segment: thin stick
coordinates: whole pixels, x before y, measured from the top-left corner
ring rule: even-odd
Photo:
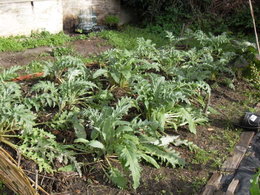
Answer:
[[[252,7],[252,2],[253,1],[249,0],[250,9],[253,23],[254,27],[255,36],[256,38],[256,42],[258,50],[259,55],[260,57],[260,49],[258,37],[257,32],[255,20],[253,6]]]
[[[51,195],[49,193],[44,190],[41,186],[38,186],[38,189],[47,195]],[[35,186],[35,181],[33,181],[29,176],[28,178]]]
[[[36,168],[35,174],[36,172],[35,183],[35,189],[37,192],[38,184],[38,170]]]
[[[203,111],[204,114],[207,114],[208,109],[210,105],[211,95],[209,94],[208,93],[207,102]]]
[[[42,181],[41,179],[40,185],[42,185],[45,178],[46,173],[45,172],[43,177],[42,175]]]
[[[21,159],[21,154],[19,150],[17,150],[18,159],[17,166],[20,167]]]

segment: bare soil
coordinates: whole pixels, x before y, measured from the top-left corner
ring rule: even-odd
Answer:
[[[89,56],[90,55],[96,55],[109,49],[111,49],[111,46],[104,40],[100,38],[90,38],[92,39],[83,40],[79,40],[72,42],[71,47],[75,49],[79,54],[85,57]]]
[[[176,148],[186,160],[186,166],[183,168],[178,167],[174,169],[165,166],[159,169],[154,168],[144,164],[143,167],[141,185],[136,191],[132,190],[121,190],[112,185],[104,175],[99,164],[94,164],[86,166],[83,171],[83,176],[79,177],[76,173],[71,172],[67,173],[43,174],[39,174],[39,183],[44,189],[50,193],[58,195],[75,195],[79,194],[83,195],[87,194],[94,195],[104,194],[111,195],[117,194],[122,195],[130,194],[151,195],[165,194],[184,195],[200,194],[203,188],[213,171],[216,171],[230,153],[233,146],[237,141],[240,133],[234,124],[238,123],[240,118],[246,110],[255,106],[254,103],[258,101],[248,94],[255,90],[243,81],[235,82],[236,89],[233,90],[224,85],[213,85],[211,101],[211,106],[219,113],[209,114],[209,122],[206,126],[198,126],[196,135],[192,134],[185,130],[181,130],[177,132],[172,130],[171,133],[193,142],[206,152],[212,154],[212,157],[202,154],[196,154],[192,151],[186,148]],[[16,65],[26,65],[35,60],[47,60],[53,58],[44,54],[51,52],[51,48],[47,47],[31,49],[21,52],[6,52],[0,53],[0,65],[5,68]],[[112,48],[104,40],[97,38],[87,40],[78,40],[70,43],[70,46],[83,56],[95,55]],[[33,162],[22,158],[21,166],[34,181],[36,166]],[[115,92],[115,94],[127,93],[123,90]],[[14,159],[18,159],[14,153]],[[9,190],[5,193],[11,194]],[[79,157],[84,159],[85,157]]]
[[[18,52],[0,52],[0,66],[5,68],[13,66],[22,66],[26,65],[35,60],[46,60],[50,59],[50,56],[45,56],[42,54],[46,53],[51,52],[52,49],[49,47],[38,47],[40,48],[29,49],[24,51]]]
[[[49,55],[51,54],[53,48],[49,47],[41,47],[37,48],[34,48],[19,52],[0,52],[0,66],[5,68],[13,66],[23,66],[28,64],[32,62],[33,61],[44,61],[53,59],[53,57]],[[78,40],[68,43],[66,46],[70,47],[76,51],[79,54],[84,57],[87,57],[92,55],[96,55],[107,50],[112,48],[104,39],[98,38],[90,38],[92,39],[82,40]]]

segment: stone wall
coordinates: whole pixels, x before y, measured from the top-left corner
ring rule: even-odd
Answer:
[[[98,21],[102,22],[102,21],[106,15],[115,15],[119,16],[120,12],[120,0],[93,0],[94,8],[95,11],[97,15],[98,19]]]
[[[101,25],[103,20],[106,15],[119,15],[120,11],[120,0],[63,0],[63,5],[64,29],[67,30],[74,30],[75,26],[79,23],[78,17],[81,11],[92,10],[97,17],[97,22]]]
[[[62,22],[63,18],[62,8],[62,4],[61,0],[35,0],[31,1],[25,0],[0,0],[0,36],[23,35],[29,35],[33,32],[41,31],[45,30],[53,33],[57,33],[63,30],[63,24]]]
[[[63,30],[68,30],[73,31],[75,26],[78,24],[78,17],[81,11],[92,10],[97,17],[97,21],[100,25],[105,16],[111,14],[119,16],[120,8],[120,0],[30,0],[0,0],[0,36],[23,35],[29,35],[33,32],[41,31],[45,30],[53,33],[57,33]]]

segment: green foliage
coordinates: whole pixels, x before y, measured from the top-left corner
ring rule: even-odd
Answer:
[[[137,13],[139,21],[143,21],[144,25],[152,32],[158,34],[162,34],[166,30],[174,32],[175,35],[180,35],[187,27],[192,29],[201,30],[208,32],[212,32],[215,34],[219,34],[223,32],[232,30],[236,34],[246,34],[253,33],[253,25],[249,7],[247,1],[235,1],[231,4],[227,4],[222,1],[205,0],[201,1],[197,0],[192,1],[188,0],[163,0],[159,1],[149,0],[123,0],[122,4],[133,8]],[[259,18],[260,13],[258,4],[253,2],[255,17]],[[259,27],[259,20],[256,20],[257,23]]]
[[[55,57],[65,56],[72,55],[75,53],[73,49],[68,47],[56,47],[58,48],[54,48],[52,51],[52,56]]]
[[[62,32],[57,34],[52,34],[48,32],[44,31],[40,33],[34,33],[29,37],[25,37],[23,41],[22,42],[23,47],[26,48],[34,48],[42,46],[56,46],[61,45],[71,40],[70,37]]]
[[[13,66],[8,69],[5,69],[1,70],[0,75],[0,80],[3,81],[8,81],[17,77],[18,75],[18,73],[17,72],[22,69],[20,66]]]
[[[146,79],[137,78],[133,84],[134,88],[134,92],[138,94],[137,102],[143,103],[146,116],[149,120],[154,120],[159,122],[161,129],[173,127],[176,131],[178,127],[184,125],[189,124],[189,130],[194,133],[196,133],[195,124],[198,123],[204,122],[206,121],[201,114],[195,113],[192,107],[186,109],[184,105],[183,107],[178,106],[184,103],[189,105],[191,100],[192,96],[195,96],[196,90],[200,88],[200,85],[195,83],[184,83],[173,81],[174,82],[166,81],[164,77],[160,77],[153,75],[149,75],[148,80]]]
[[[7,138],[14,136],[21,140],[16,145],[26,157],[33,160],[38,164],[40,171],[45,171],[51,173],[57,171],[76,171],[81,175],[80,164],[76,159],[76,151],[88,156],[84,159],[96,159],[103,169],[107,177],[116,185],[121,188],[126,188],[130,183],[135,190],[140,184],[143,161],[159,169],[160,165],[175,167],[184,165],[184,161],[172,146],[179,147],[183,146],[195,151],[197,155],[197,161],[204,163],[212,159],[212,155],[200,149],[193,143],[175,136],[169,136],[165,130],[179,130],[185,128],[195,134],[197,125],[207,121],[205,114],[210,100],[211,90],[207,82],[216,82],[217,78],[228,77],[232,81],[236,73],[233,64],[244,59],[257,66],[257,61],[249,59],[255,54],[254,46],[232,40],[225,33],[216,36],[198,31],[186,31],[182,37],[177,37],[167,31],[168,44],[158,48],[153,41],[139,38],[130,43],[135,45],[131,50],[123,49],[113,49],[102,54],[98,59],[100,69],[90,68],[84,64],[88,62],[75,57],[62,55],[67,54],[67,50],[58,49],[55,61],[31,63],[32,72],[44,70],[43,78],[15,83],[10,80],[18,75],[19,68],[14,68],[1,72],[0,77],[1,82],[0,89],[0,140],[8,145]],[[111,33],[116,37],[111,30],[103,33]],[[127,43],[122,39],[122,44]],[[131,182],[127,179],[131,177]]]
[[[22,44],[18,41],[16,40],[19,38],[11,37],[3,38],[5,37],[0,37],[0,50],[1,52],[6,51],[22,51],[24,48]]]
[[[48,81],[41,81],[32,87],[32,91],[35,95],[32,96],[34,100],[40,104],[42,108],[50,107],[54,107],[58,106],[60,111],[66,108],[70,109],[74,106],[78,105],[85,106],[88,100],[91,96],[93,89],[98,87],[94,83],[88,80],[90,77],[90,71],[85,67],[83,63],[80,59],[69,56],[58,58],[56,62],[48,62],[45,68],[45,76],[50,78],[54,82]]]
[[[18,84],[10,82],[3,82],[2,80],[0,87],[0,92],[1,96],[0,105],[1,106],[0,111],[0,131],[1,135],[4,135],[8,133],[8,132],[12,132],[16,130],[21,130],[25,132],[30,131],[32,128],[34,124],[35,115],[23,105],[21,100],[22,98],[22,92],[20,87]]]
[[[246,4],[238,9],[234,10],[234,12],[229,16],[225,19],[227,24],[231,29],[232,30],[236,31],[238,28],[240,33],[246,34],[250,32],[253,32],[253,24],[251,15],[250,10],[248,5]],[[260,15],[260,11],[259,6],[253,4],[254,14],[257,19]],[[259,20],[256,19],[256,26],[259,26],[260,24]]]
[[[52,61],[47,62],[44,68],[44,75],[52,80],[58,81],[60,83],[69,76],[70,77],[69,80],[79,77],[89,78],[90,77],[90,73],[89,69],[86,68],[82,60],[78,58],[70,56],[61,56],[60,58],[59,56],[55,62],[50,62]]]
[[[26,64],[25,69],[26,73],[32,74],[30,73],[36,73],[43,72],[44,66],[42,62],[37,61],[34,61],[30,62],[27,66]]]
[[[118,187],[122,189],[126,188],[127,184],[127,180],[121,172],[116,168],[112,167],[110,170],[110,178],[113,183],[117,184]]]
[[[105,17],[104,20],[104,24],[110,26],[108,27],[113,27],[118,25],[120,21],[119,17],[114,15],[109,15]]]
[[[256,195],[260,193],[259,180],[260,175],[260,171],[258,171],[254,176],[252,180],[251,181],[250,194],[252,195]]]
[[[178,7],[167,7],[169,8],[165,8],[165,11],[153,16],[153,20],[152,20],[149,18],[146,19],[147,26],[146,27],[150,32],[160,34],[162,35],[165,34],[165,31],[170,31],[174,33],[175,34],[180,34],[185,27],[185,23],[191,18],[190,13],[184,13],[184,9],[183,11],[182,8]]]
[[[53,173],[54,171],[58,171],[53,168],[56,161],[64,165],[64,166],[69,164],[70,162],[73,166],[74,170],[76,170],[81,174],[80,168],[80,164],[77,162],[73,151],[68,150],[69,148],[68,146],[60,144],[55,141],[55,136],[52,134],[45,131],[41,129],[35,128],[33,128],[31,132],[26,134],[21,137],[23,141],[23,143],[19,146],[19,150],[21,151],[23,155],[30,159],[35,161],[39,167],[39,172],[45,171],[49,173]]]
[[[252,64],[249,68],[248,66],[248,70],[245,70],[250,73],[246,76],[248,77],[250,82],[253,83],[256,88],[260,88],[260,68],[256,68],[258,67],[254,64]]]
[[[71,38],[67,35],[62,32],[57,34],[50,34],[49,32],[43,31],[45,32],[38,33],[34,33],[30,36],[28,37],[22,36],[10,37],[4,38],[6,37],[0,37],[0,51],[21,51],[30,48],[34,48],[42,46],[56,46],[61,45],[71,40]]]
[[[151,40],[159,46],[165,45],[167,43],[165,38],[163,36],[159,36],[155,34],[151,33],[146,29],[139,28],[127,26],[123,30],[119,31],[103,31],[97,34],[99,36],[103,38],[108,40],[109,44],[117,48],[122,49],[134,50],[137,46],[137,38],[140,37],[144,37],[145,39],[149,39]],[[90,35],[93,36],[93,35],[94,34]]]
[[[113,82],[121,87],[127,87],[130,79],[132,75],[132,65],[137,62],[135,58],[131,58],[132,52],[127,50],[123,51],[119,50],[110,50],[104,54],[104,58],[105,58],[108,64],[111,64],[111,66],[107,66],[106,69],[101,69],[96,72],[94,76],[96,77],[101,75],[105,75],[109,77]]]
[[[134,106],[134,102],[129,98],[122,98],[117,104],[115,108],[107,107],[103,107],[101,111],[90,109],[86,110],[84,114],[91,122],[91,126],[92,130],[91,135],[91,139],[96,141],[94,145],[92,140],[91,142],[82,138],[76,140],[76,143],[83,144],[85,148],[93,148],[94,152],[100,155],[106,154],[107,155],[117,155],[123,167],[127,171],[129,171],[133,180],[133,188],[137,188],[140,184],[141,170],[140,163],[142,159],[158,168],[159,166],[153,156],[160,158],[162,162],[169,163],[173,166],[179,165],[183,165],[183,162],[176,151],[166,149],[168,145],[164,147],[153,144],[150,140],[155,138],[144,136],[137,136],[139,129],[135,129],[135,122],[122,121],[122,118],[128,113],[130,108]],[[121,180],[120,178],[124,178],[125,173],[122,173],[117,169],[110,167],[110,176],[115,184],[122,188],[125,187],[125,179]],[[83,146],[77,146],[81,148]]]

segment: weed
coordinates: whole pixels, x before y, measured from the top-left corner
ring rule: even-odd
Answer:
[[[134,27],[127,26],[121,31],[103,31],[96,34],[99,36],[103,38],[108,40],[109,44],[117,48],[122,49],[134,50],[137,46],[137,39],[138,37],[142,37],[146,39],[149,39],[153,41],[159,47],[166,44],[167,42],[165,38],[163,37],[158,36],[152,33],[150,33],[145,29],[138,28]],[[89,36],[97,35],[95,34],[93,34]]]
[[[205,185],[206,185],[207,181],[207,178],[205,177],[197,177],[199,178],[195,178],[192,182],[192,187],[196,193],[197,192],[200,191],[201,188]]]
[[[195,154],[195,156],[194,159],[192,161],[192,163],[197,164],[201,164],[205,165],[206,164],[211,160],[211,156],[210,156],[209,152],[206,151],[202,149],[198,150]]]
[[[5,37],[0,37],[0,51],[21,51],[30,48],[34,48],[42,46],[56,46],[61,45],[71,40],[71,38],[67,35],[63,33],[53,34],[48,33],[50,32],[42,32],[40,33],[34,33],[30,36],[29,37],[21,36],[11,37],[3,38]]]
[[[155,176],[154,180],[157,182],[159,182],[165,180],[166,176],[161,173],[159,173],[159,174]]]
[[[25,71],[30,74],[30,73],[34,73],[43,72],[44,66],[42,62],[36,61],[32,61],[31,63],[26,66],[25,67]]]
[[[57,57],[69,55],[73,56],[71,55],[75,54],[75,52],[72,48],[66,47],[57,47],[53,49],[52,50],[52,55],[53,57]]]
[[[260,180],[259,181],[260,174],[260,170],[258,170],[258,171],[254,176],[252,180],[251,178],[250,194],[255,195],[259,194],[260,192],[259,182]]]
[[[105,17],[104,20],[104,24],[109,26],[110,28],[114,27],[118,27],[116,26],[119,24],[120,20],[118,16],[113,15],[109,15]]]
[[[233,150],[235,145],[238,141],[240,136],[241,130],[235,129],[236,130],[227,129],[222,132],[223,133],[221,137],[223,138],[221,140],[223,141],[224,138],[225,142],[226,144],[227,142],[227,150],[229,153]]]

